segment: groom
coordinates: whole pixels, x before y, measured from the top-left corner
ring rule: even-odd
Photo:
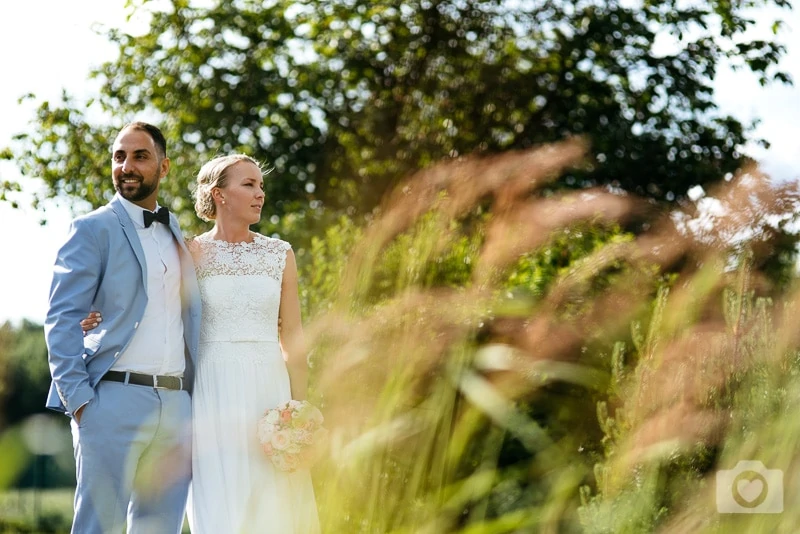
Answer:
[[[70,415],[77,477],[72,533],[121,532],[127,521],[129,532],[181,532],[190,477],[191,403],[189,394],[199,335],[200,304],[193,264],[175,217],[156,205],[159,185],[170,169],[165,139],[159,128],[139,121],[126,125],[116,136],[112,150],[112,177],[117,194],[107,205],[74,220],[56,259],[45,328],[52,382],[46,406]],[[93,309],[102,309],[103,323],[84,338],[79,322]]]

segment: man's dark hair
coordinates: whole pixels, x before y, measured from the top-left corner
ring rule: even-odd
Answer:
[[[166,140],[163,134],[158,127],[148,123],[140,121],[136,121],[125,125],[120,131],[128,129],[146,131],[152,138],[157,148],[161,153],[159,154],[162,159],[167,157]]]

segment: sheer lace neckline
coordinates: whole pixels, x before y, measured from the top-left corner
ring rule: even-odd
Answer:
[[[252,231],[249,234],[251,241],[229,241],[221,239],[216,239],[212,237],[210,231],[195,237],[196,240],[202,241],[205,243],[210,243],[219,246],[228,247],[245,246],[249,246],[254,244],[261,239],[268,239],[267,237]]]
[[[253,241],[236,243],[214,239],[208,234],[202,234],[187,242],[188,247],[194,259],[197,277],[201,280],[218,275],[267,275],[280,282],[286,261],[287,252],[291,247],[287,242],[252,232]]]

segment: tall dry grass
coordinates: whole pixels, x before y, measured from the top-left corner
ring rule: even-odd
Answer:
[[[715,507],[715,474],[742,459],[756,459],[785,472],[786,504],[796,499],[797,455],[800,426],[790,412],[798,397],[798,289],[776,290],[765,270],[776,240],[798,205],[798,192],[788,185],[776,187],[753,167],[723,182],[696,206],[660,213],[642,199],[601,189],[553,192],[552,180],[583,164],[587,146],[578,139],[487,159],[466,159],[437,165],[410,178],[387,201],[378,217],[362,230],[349,228],[350,240],[330,233],[335,245],[316,244],[318,272],[314,283],[329,293],[307,328],[314,347],[315,388],[332,431],[329,457],[315,470],[322,521],[328,532],[406,532],[425,533],[725,531],[730,527],[789,531],[800,519],[790,506],[778,515],[720,515]],[[530,255],[553,249],[558,237],[596,231],[605,236],[561,268],[535,292],[516,282]],[[646,221],[647,230],[631,233],[613,229],[631,221]],[[320,279],[325,261],[342,265]]]

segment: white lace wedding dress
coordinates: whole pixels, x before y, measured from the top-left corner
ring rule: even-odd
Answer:
[[[194,257],[203,306],[201,337],[193,394],[193,476],[189,502],[189,520],[192,534],[263,533],[290,534],[319,532],[319,526],[310,475],[307,470],[288,474],[275,469],[260,448],[256,434],[257,422],[266,410],[291,399],[290,382],[278,340],[278,318],[282,277],[289,243],[257,234],[252,243],[231,243],[214,240],[204,233],[187,243]]]

